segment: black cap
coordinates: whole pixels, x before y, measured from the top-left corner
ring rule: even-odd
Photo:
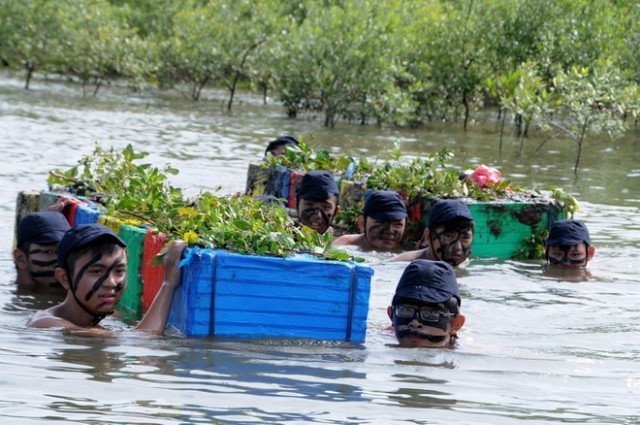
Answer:
[[[546,244],[548,246],[573,246],[584,242],[588,245],[591,245],[590,235],[587,226],[581,221],[573,219],[568,219],[559,221],[552,225]]]
[[[467,205],[461,201],[457,200],[440,200],[431,209],[428,220],[428,228],[430,228],[434,225],[447,222],[454,219],[459,219],[474,220]]]
[[[65,233],[57,248],[57,259],[58,267],[64,267],[71,252],[78,250],[100,239],[100,241],[115,243],[126,248],[125,242],[120,238],[109,228],[103,225],[95,223],[89,224],[81,224],[75,226]]]
[[[29,214],[22,218],[18,226],[17,235],[17,245],[19,246],[25,243],[50,244],[57,244],[62,238],[66,231],[70,229],[70,225],[64,215],[59,212],[38,212]]]
[[[299,142],[295,137],[288,135],[284,136],[281,136],[274,140],[270,142],[269,143],[266,149],[267,152],[282,144],[288,144],[296,146],[299,146]]]
[[[373,191],[366,200],[363,215],[379,221],[394,221],[404,219],[408,216],[405,202],[399,194],[393,191]]]
[[[408,299],[431,303],[436,303],[447,302],[454,296],[457,300],[459,306],[461,303],[461,299],[458,288],[456,275],[452,267],[444,261],[434,261],[422,259],[418,259],[411,262],[404,271],[398,283],[395,294],[391,305],[395,305],[402,300]]]
[[[339,192],[337,184],[334,177],[329,171],[321,170],[309,171],[301,178],[296,190],[297,199],[302,199],[314,201],[323,201],[328,199],[333,196],[338,196]]]

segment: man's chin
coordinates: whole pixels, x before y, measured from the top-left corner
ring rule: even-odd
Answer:
[[[391,250],[396,249],[400,246],[398,240],[381,239],[376,243],[378,249],[385,250]]]
[[[450,340],[449,335],[432,335],[420,334],[414,332],[410,333],[410,334],[398,337],[398,341],[401,346],[406,347],[438,348],[442,347],[447,346]]]
[[[465,261],[467,257],[462,254],[456,254],[458,255],[453,255],[445,257],[443,260],[453,266],[456,266],[461,264]]]
[[[315,225],[316,224],[310,226],[310,227],[319,233],[323,233],[327,230],[325,226],[321,224]]]
[[[308,227],[320,233],[322,233],[326,230],[323,224],[321,223],[301,223],[303,224],[307,227]]]

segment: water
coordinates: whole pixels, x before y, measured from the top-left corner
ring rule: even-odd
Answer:
[[[207,102],[194,104],[166,93],[159,99],[145,93],[134,96],[117,87],[100,92],[98,99],[82,97],[80,87],[36,80],[28,93],[22,89],[22,80],[4,73],[0,77],[0,241],[0,332],[3,343],[0,349],[0,417],[8,424],[70,423],[113,423],[152,424],[224,423],[444,424],[577,423],[640,423],[636,400],[640,393],[640,300],[637,295],[640,228],[640,158],[637,133],[615,141],[589,139],[577,183],[572,182],[572,143],[549,142],[536,154],[537,141],[527,141],[521,154],[517,142],[508,138],[500,155],[495,132],[467,134],[439,126],[419,131],[381,129],[340,124],[333,132],[321,128],[316,120],[286,120],[280,108],[246,96],[230,115],[224,111],[223,93],[209,92]],[[118,337],[103,339],[78,338],[55,331],[26,329],[23,324],[37,310],[55,301],[14,292],[11,254],[16,194],[23,189],[44,189],[48,171],[58,168],[66,169],[92,150],[94,141],[120,149],[130,142],[137,151],[150,151],[149,161],[159,166],[169,163],[182,172],[171,181],[193,195],[204,189],[230,193],[244,190],[247,165],[261,157],[268,140],[282,133],[315,134],[319,143],[343,154],[387,158],[391,143],[397,141],[409,156],[449,147],[455,149],[454,163],[459,166],[498,165],[506,178],[524,187],[560,186],[580,199],[582,208],[577,217],[588,222],[596,250],[589,281],[571,281],[543,275],[541,263],[476,259],[458,272],[466,321],[454,350],[401,349],[387,328],[386,309],[404,264],[385,262],[387,255],[368,256],[376,272],[373,281],[366,343],[360,346],[306,341],[244,341],[143,336],[114,319],[106,319],[105,326],[118,330]]]

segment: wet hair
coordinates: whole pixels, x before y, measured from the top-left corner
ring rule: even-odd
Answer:
[[[71,280],[75,271],[75,265],[78,259],[87,253],[91,253],[92,256],[96,256],[99,254],[111,254],[116,251],[117,248],[121,248],[126,252],[125,248],[109,239],[110,241],[93,243],[79,249],[70,253],[64,268],[70,280]]]
[[[454,314],[454,317],[459,315],[460,313],[460,307],[459,307],[457,299],[453,297],[446,302],[438,303],[442,305],[446,312]]]
[[[20,250],[26,254],[28,257],[30,248],[31,242],[26,241],[28,242],[23,242],[23,243],[18,245],[16,248]]]

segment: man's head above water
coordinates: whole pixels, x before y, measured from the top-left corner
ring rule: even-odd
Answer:
[[[127,250],[125,242],[109,228],[97,223],[77,225],[66,232],[58,245],[55,277],[67,291],[67,297],[59,304],[35,313],[27,323],[28,327],[43,328],[61,328],[84,335],[101,336],[110,334],[98,325],[102,319],[113,312],[125,292],[127,275]],[[181,273],[179,263],[186,245],[184,241],[176,240],[169,245],[163,257],[163,280],[151,304],[136,329],[160,334],[164,331],[175,290],[181,283]]]
[[[270,154],[273,156],[278,156],[284,154],[288,146],[292,146],[299,147],[299,141],[293,136],[288,135],[286,136],[281,136],[276,139],[271,141],[268,145],[265,151],[265,155]]]
[[[587,226],[582,221],[571,219],[566,219],[554,223],[551,228],[545,246],[545,257],[549,265],[556,267],[575,269],[586,267],[587,263],[595,255],[595,248],[591,244],[591,240]]]
[[[400,195],[392,191],[374,191],[367,196],[363,212],[356,220],[361,233],[343,235],[334,240],[334,245],[355,245],[366,251],[374,250],[384,252],[395,251],[401,249],[404,241],[404,233],[408,215],[405,203]]]
[[[389,251],[401,248],[408,215],[405,202],[399,194],[393,191],[375,191],[370,194],[366,200],[362,215],[358,218],[358,224],[364,235],[366,242],[374,249],[380,251]]]
[[[391,305],[388,309],[388,314],[393,324],[395,334],[401,346],[412,347],[438,348],[451,346],[457,337],[457,332],[464,324],[465,318],[460,312],[461,298],[459,292],[455,273],[451,266],[445,262],[420,259],[410,263],[404,271],[398,283]]]
[[[427,259],[444,261],[455,267],[466,261],[471,251],[475,226],[473,218],[466,204],[458,200],[442,200],[434,204],[429,215],[428,226],[423,235],[423,240],[429,245]]]
[[[339,192],[337,184],[332,174],[327,171],[310,171],[301,178],[296,190],[298,219],[301,224],[309,227],[323,234],[330,228],[334,218],[338,211],[338,198]]]
[[[127,254],[125,242],[107,227],[99,224],[80,224],[67,231],[58,246],[56,278],[68,292],[68,301],[88,314],[96,324],[107,315],[112,314],[126,287]]]
[[[35,212],[27,215],[19,221],[17,232],[17,246],[13,253],[14,261],[17,272],[17,284],[23,287],[42,288],[54,286],[59,286],[54,276],[57,246],[65,233],[70,227],[68,222],[64,215],[58,212]]]

